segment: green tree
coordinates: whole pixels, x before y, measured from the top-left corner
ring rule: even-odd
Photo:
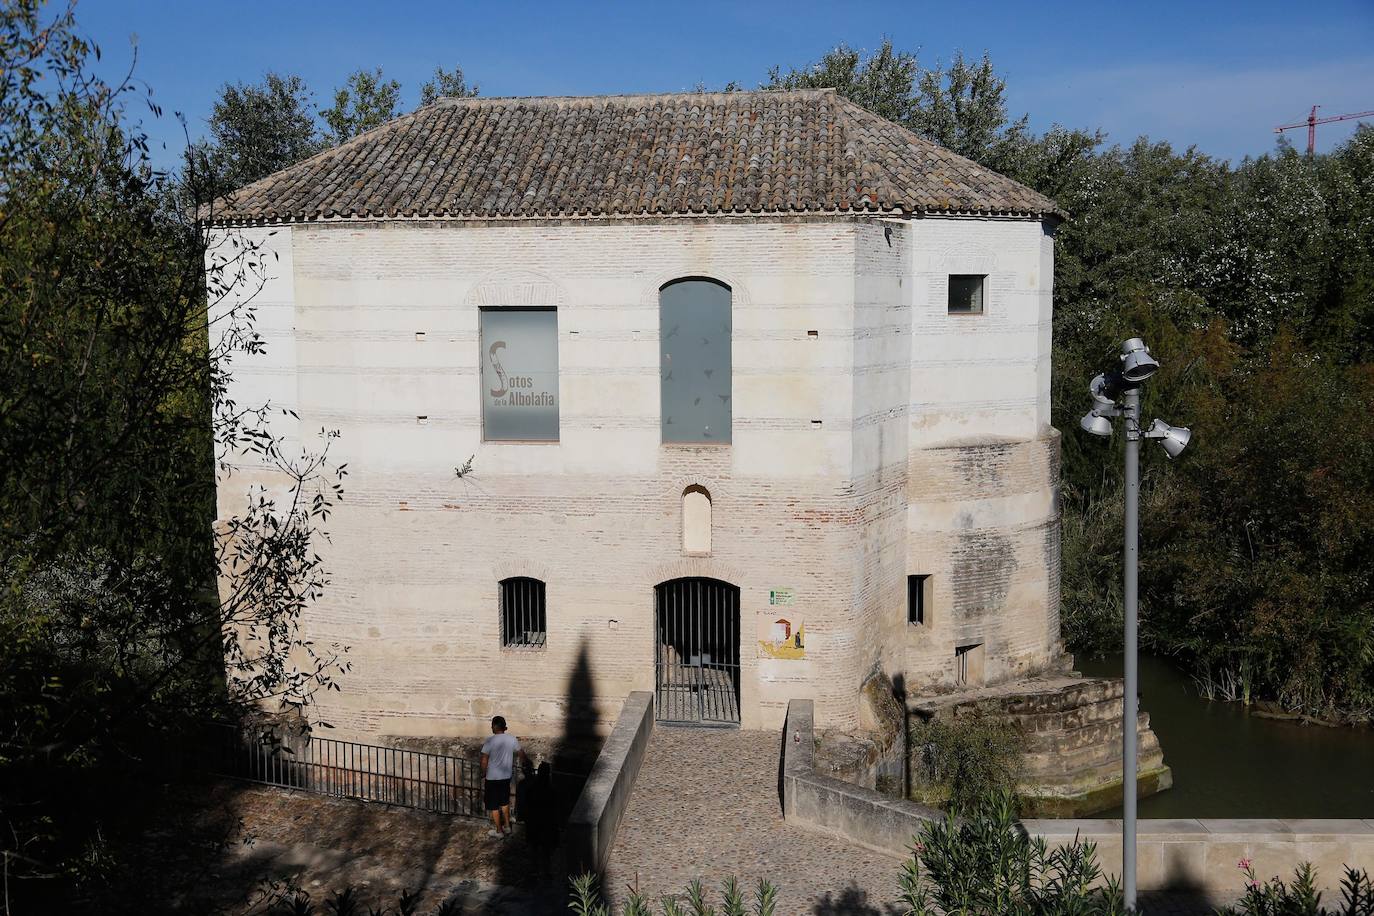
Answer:
[[[203,173],[226,191],[244,186],[306,158],[322,149],[324,142],[314,115],[311,94],[300,76],[268,72],[260,83],[225,84],[214,104],[209,122],[210,138],[192,147],[190,155],[197,158]]]
[[[959,154],[994,167],[1013,163],[1013,155],[1029,142],[1026,116],[1010,123],[1004,99],[1005,81],[998,75],[986,53],[977,65],[968,63],[959,51],[948,68],[923,69],[914,53],[896,50],[887,38],[870,56],[842,42],[817,62],[800,69],[771,68],[762,89],[831,88],[865,108]],[[1066,136],[1055,135],[1056,145],[1063,147]],[[1087,135],[1069,134],[1076,143]],[[1041,156],[1042,169],[1053,157]]]
[[[975,64],[956,54],[948,68],[921,69],[914,56],[886,43],[871,56],[842,45],[805,69],[770,71],[765,88],[832,87],[865,107],[1054,198],[1071,216],[1056,227],[1053,416],[1062,436],[1062,627],[1071,649],[1090,653],[1119,647],[1122,481],[1116,455],[1077,431],[1088,379],[1109,365],[1122,339],[1144,335],[1167,367],[1150,384],[1146,409],[1194,428],[1194,443],[1181,461],[1168,463],[1150,449],[1143,467],[1142,498],[1152,523],[1142,533],[1142,636],[1155,650],[1175,656],[1223,695],[1273,701],[1314,716],[1374,716],[1374,601],[1374,554],[1364,519],[1371,517],[1370,386],[1374,330],[1374,129],[1362,126],[1350,141],[1329,154],[1306,158],[1287,148],[1235,165],[1143,137],[1108,147],[1101,132],[1056,126],[1038,137],[1006,112],[1005,84],[986,55]]]
[[[466,82],[462,68],[456,66],[452,71],[446,71],[441,67],[436,67],[433,78],[422,84],[420,91],[421,105],[428,105],[442,98],[471,98],[479,95],[479,87],[475,84],[469,86]]]
[[[785,90],[831,88],[872,112],[900,124],[911,126],[918,103],[914,89],[920,70],[915,54],[895,50],[890,39],[884,39],[878,50],[867,57],[859,50],[842,43],[826,54],[817,62],[800,69],[783,70],[780,66],[773,66],[768,73],[768,80],[759,88]]]
[[[1074,216],[1057,233],[1054,417],[1063,439],[1064,630],[1077,651],[1108,649],[1118,645],[1121,484],[1115,453],[1075,432],[1087,378],[1107,365],[1119,340],[1144,335],[1166,364],[1148,388],[1146,410],[1194,428],[1193,445],[1177,463],[1146,450],[1141,495],[1151,524],[1142,529],[1142,635],[1149,645],[1186,663],[1217,697],[1270,701],[1312,716],[1365,718],[1374,707],[1374,664],[1370,500],[1374,490],[1368,337],[1374,284],[1367,241],[1374,199],[1357,175],[1374,148],[1374,132],[1363,128],[1343,148],[1309,160],[1286,149],[1234,166],[1144,140],[1092,156],[1058,197]]]
[[[320,112],[329,130],[329,141],[335,146],[358,134],[376,127],[397,116],[401,89],[400,82],[385,79],[381,67],[372,71],[356,70],[335,93],[333,106]]]
[[[119,862],[120,845],[137,832],[143,787],[211,714],[246,712],[266,704],[295,713],[346,668],[341,647],[300,640],[295,622],[322,590],[327,578],[314,549],[320,525],[341,492],[325,446],[307,453],[288,451],[272,428],[273,405],[234,403],[229,394],[231,360],[253,358],[263,347],[252,326],[251,299],[271,261],[260,245],[231,233],[211,233],[173,204],[170,178],[150,165],[146,137],[130,129],[122,112],[134,84],[108,86],[87,69],[92,48],[78,36],[70,8],[45,19],[40,0],[18,0],[0,8],[0,504],[0,840],[11,893],[44,900],[21,911],[70,912],[70,901],[43,899],[95,888]],[[216,505],[215,474],[234,475],[244,465],[274,482],[271,490],[244,484],[244,502]],[[208,202],[204,176],[190,164],[181,188],[192,204]]]
[[[992,163],[1003,145],[1015,143],[1026,136],[1028,119],[1025,115],[1010,123],[1004,97],[1005,81],[997,75],[987,53],[977,65],[968,64],[961,52],[956,52],[948,70],[938,67],[920,72],[916,104],[907,123],[917,133],[959,154],[980,162]]]

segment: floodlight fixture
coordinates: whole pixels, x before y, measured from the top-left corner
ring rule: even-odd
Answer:
[[[1138,592],[1139,452],[1141,438],[1157,439],[1172,460],[1187,447],[1192,434],[1187,427],[1174,427],[1157,418],[1147,430],[1141,430],[1140,407],[1143,383],[1158,371],[1159,364],[1141,338],[1130,338],[1121,345],[1120,368],[1097,375],[1088,386],[1094,405],[1080,421],[1081,428],[1093,436],[1110,437],[1113,430],[1111,418],[1123,416],[1125,429],[1123,609],[1124,625],[1124,689],[1122,714],[1123,797],[1122,836],[1123,857],[1122,878],[1123,899],[1128,912],[1135,912],[1136,902],[1137,779],[1138,773]]]
[[[1175,427],[1159,419],[1155,419],[1145,434],[1146,438],[1159,439],[1170,459],[1176,458],[1188,446],[1191,436],[1190,428],[1183,427]]]
[[[1112,436],[1112,425],[1110,419],[1094,410],[1086,414],[1080,421],[1081,428],[1090,434],[1104,438]]]
[[[1130,338],[1122,346],[1121,362],[1122,361],[1121,375],[1127,382],[1142,382],[1154,374],[1159,368],[1159,363],[1150,354],[1148,348],[1141,338]]]
[[[1115,386],[1110,385],[1105,374],[1098,374],[1090,384],[1089,389],[1094,402],[1094,409],[1103,411],[1103,415],[1111,416],[1116,414],[1115,397]],[[1108,409],[1112,413],[1107,413]]]

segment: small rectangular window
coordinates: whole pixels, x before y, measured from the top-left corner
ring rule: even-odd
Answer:
[[[924,625],[927,621],[928,591],[930,587],[930,575],[908,575],[908,624]]]
[[[503,648],[543,648],[547,638],[546,624],[545,582],[527,577],[514,577],[500,582],[501,643]]]
[[[948,275],[948,314],[982,314],[984,310],[984,291],[986,275]]]
[[[557,314],[555,308],[502,308],[481,309],[482,417],[484,439],[488,441],[559,441],[559,423]]]

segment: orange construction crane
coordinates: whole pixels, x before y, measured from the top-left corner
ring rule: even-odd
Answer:
[[[1276,127],[1273,132],[1280,134],[1287,130],[1296,129],[1306,127],[1308,131],[1307,155],[1311,156],[1314,152],[1316,131],[1316,125],[1347,120],[1358,118],[1374,116],[1374,111],[1367,111],[1320,118],[1316,116],[1319,106],[1314,105],[1306,121]]]

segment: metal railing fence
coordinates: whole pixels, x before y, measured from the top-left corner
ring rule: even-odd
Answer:
[[[458,757],[312,736],[281,742],[269,733],[261,735],[247,734],[234,725],[219,725],[209,768],[213,774],[252,782],[339,797],[344,797],[466,817],[484,818],[483,779],[478,762]]]

